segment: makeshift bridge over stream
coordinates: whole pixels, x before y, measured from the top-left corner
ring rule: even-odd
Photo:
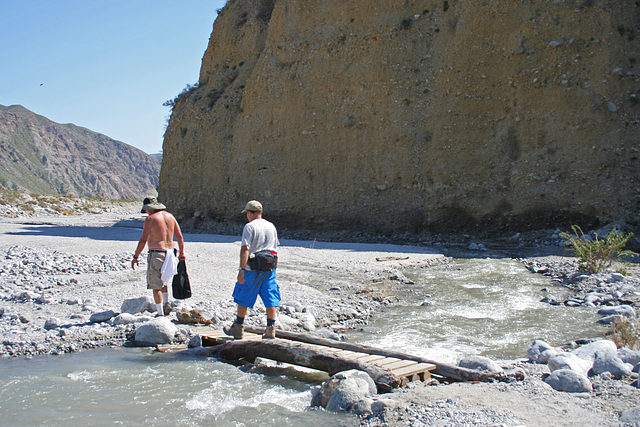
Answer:
[[[473,370],[435,362],[416,356],[378,348],[322,338],[306,334],[276,330],[276,339],[262,339],[261,335],[265,329],[245,326],[243,339],[235,340],[220,331],[201,333],[202,346],[210,349],[211,355],[228,361],[253,363],[256,358],[264,358],[327,372],[330,376],[342,371],[356,369],[368,373],[375,382],[379,392],[388,392],[395,388],[403,386],[412,381],[430,382],[434,379],[450,381],[511,381],[515,379],[523,379],[500,373],[494,373]],[[158,345],[157,349],[162,352],[187,349],[187,345]]]

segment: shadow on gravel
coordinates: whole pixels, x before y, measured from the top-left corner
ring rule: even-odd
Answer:
[[[25,226],[23,230],[14,232],[7,232],[8,235],[25,236],[39,236],[62,237],[70,237],[75,238],[82,237],[97,240],[134,241],[138,240],[140,236],[140,229],[116,227],[96,227],[74,226],[44,225]]]

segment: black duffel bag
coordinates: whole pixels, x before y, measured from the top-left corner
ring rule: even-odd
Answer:
[[[175,299],[186,299],[192,296],[189,277],[187,273],[186,267],[186,263],[184,258],[180,258],[177,268],[177,274],[173,276],[172,287],[172,294]]]

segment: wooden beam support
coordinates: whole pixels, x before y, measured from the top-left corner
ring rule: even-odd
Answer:
[[[368,346],[327,339],[311,335],[276,329],[276,337],[290,340],[364,353],[407,360],[412,360],[421,363],[432,364],[437,367],[431,372],[449,381],[464,382],[490,382],[494,381],[509,382],[516,380],[523,380],[524,376],[522,372],[510,374],[485,371],[473,370],[431,360],[421,357],[394,351],[376,348]],[[264,328],[245,326],[245,331],[250,333],[263,334]]]
[[[375,381],[379,393],[386,393],[402,385],[402,379],[394,375],[388,370],[372,364],[362,362],[357,359],[342,356],[321,347],[311,347],[301,343],[276,339],[268,340],[236,340],[210,347],[212,355],[228,361],[239,361],[243,360],[252,363],[258,356],[269,359],[324,371],[332,375],[344,371],[354,369],[366,372]]]

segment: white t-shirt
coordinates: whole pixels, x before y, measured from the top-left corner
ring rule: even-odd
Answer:
[[[257,218],[245,225],[242,233],[241,246],[248,246],[250,255],[251,254],[265,250],[277,251],[277,247],[279,246],[279,241],[277,235],[277,231],[274,225],[270,222],[262,218]]]

